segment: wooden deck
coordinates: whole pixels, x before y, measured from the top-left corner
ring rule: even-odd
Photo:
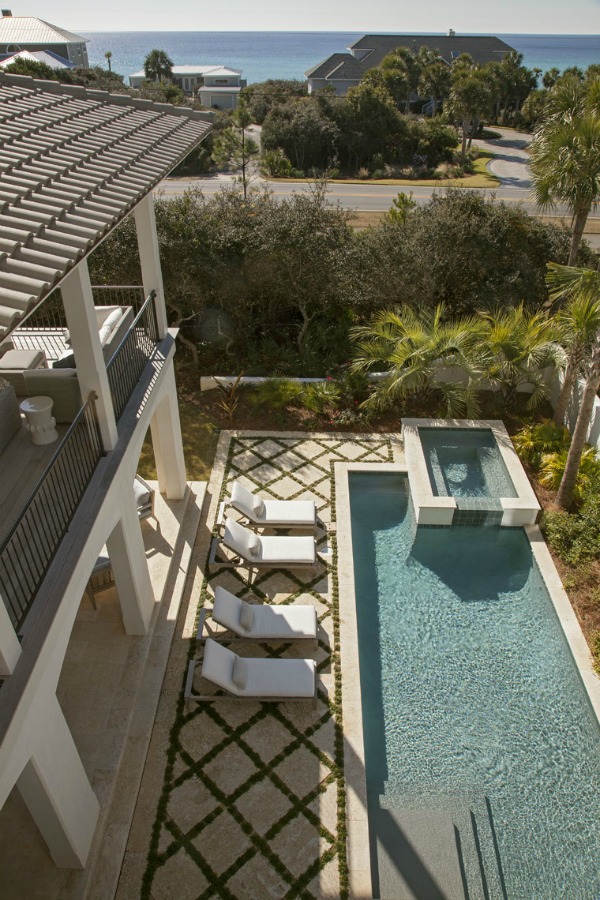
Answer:
[[[51,444],[42,446],[34,445],[26,428],[23,420],[21,430],[15,435],[0,455],[0,546],[9,533],[29,499],[40,478],[68,429],[69,425],[57,425],[59,440]]]

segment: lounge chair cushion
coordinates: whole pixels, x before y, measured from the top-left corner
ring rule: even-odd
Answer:
[[[248,547],[250,552],[253,557],[258,557],[260,554],[260,538],[255,533],[251,533],[248,539]]]
[[[264,500],[247,489],[240,482],[236,481],[232,484],[231,495],[231,504],[248,519],[258,524],[264,524],[309,527],[316,523],[316,507],[313,500]]]
[[[242,601],[239,618],[239,625],[246,631],[251,631],[254,623],[254,611],[252,606]]]
[[[232,677],[235,684],[242,690],[246,688],[248,677],[248,666],[246,660],[237,656],[236,656],[233,664]]]
[[[137,507],[145,506],[150,503],[151,494],[146,485],[136,478],[133,484],[133,489],[135,501]]]
[[[228,516],[225,523],[224,544],[248,561],[256,561],[263,565],[293,564],[304,565],[313,565],[316,560],[316,545],[313,536],[273,536],[257,535]]]
[[[309,605],[289,605],[249,604],[219,585],[215,590],[214,606],[212,615],[215,621],[229,630],[244,637],[267,640],[315,639],[317,634],[317,618],[315,606]],[[252,619],[249,625],[244,622],[243,615],[251,614]]]
[[[222,688],[240,697],[271,698],[309,698],[315,696],[316,676],[316,665],[313,659],[266,659],[246,658],[247,674],[246,688],[239,688],[233,680],[233,668],[237,655],[210,638],[206,640],[201,676]]]

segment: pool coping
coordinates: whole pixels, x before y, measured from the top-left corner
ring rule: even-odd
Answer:
[[[467,430],[490,430],[493,435],[498,451],[517,494],[514,498],[501,497],[499,500],[503,511],[501,525],[505,527],[519,527],[534,524],[540,511],[540,506],[502,420],[402,418],[402,434],[409,471],[409,482],[418,525],[451,525],[457,505],[455,498],[450,496],[438,496],[433,493],[425,455],[419,433],[420,428],[440,428]]]
[[[340,658],[342,681],[342,703],[344,746],[344,775],[346,786],[346,808],[349,887],[350,898],[372,898],[369,830],[358,638],[350,509],[349,472],[393,472],[410,475],[407,462],[377,463],[357,463],[335,462],[335,481],[340,631]],[[539,569],[589,701],[600,727],[600,678],[594,668],[592,654],[539,527],[535,525],[524,525],[524,530]]]

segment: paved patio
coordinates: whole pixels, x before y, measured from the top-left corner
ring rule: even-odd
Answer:
[[[190,566],[186,600],[181,607],[117,893],[118,900],[140,897],[156,900],[220,897],[263,900],[268,897],[339,898],[347,894],[346,826],[342,723],[334,480],[335,462],[392,462],[392,446],[386,435],[286,435],[247,433],[222,433],[208,491],[210,503],[205,524],[201,523]],[[194,639],[199,608],[211,606],[214,589],[219,583],[243,597],[270,603],[313,603],[318,611],[318,649],[301,649],[288,644],[230,642],[232,649],[249,656],[293,656],[314,654],[318,670],[318,700],[273,704],[220,699],[210,704],[183,700],[183,687],[189,659],[202,657],[202,645]],[[265,496],[281,499],[315,499],[318,508],[317,565],[305,570],[271,569],[251,575],[247,569],[215,565],[208,571],[211,544],[218,533],[215,523],[219,506],[236,477]],[[207,691],[197,665],[194,690]]]

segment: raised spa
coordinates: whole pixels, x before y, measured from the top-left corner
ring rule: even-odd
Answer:
[[[535,523],[539,510],[539,505],[502,422],[497,420],[447,420],[403,419],[403,438],[416,519],[419,525],[487,525],[520,526]]]

